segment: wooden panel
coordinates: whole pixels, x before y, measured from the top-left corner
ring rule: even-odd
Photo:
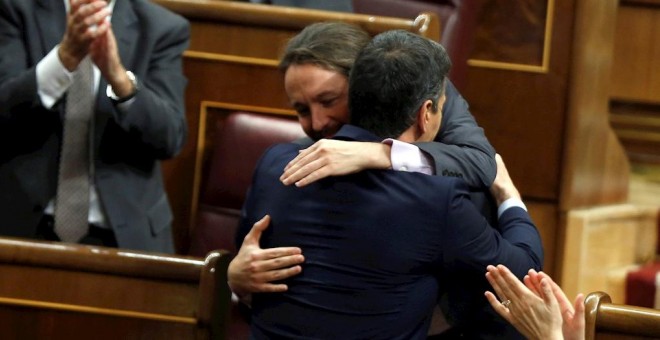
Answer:
[[[616,39],[612,73],[611,101],[610,106],[612,112],[610,120],[631,161],[637,163],[660,164],[660,1],[655,0],[644,1],[621,1],[616,28]]]
[[[573,9],[571,0],[559,0],[554,2],[554,11],[550,45],[551,54],[549,59],[547,72],[533,73],[506,67],[494,68],[486,68],[470,65],[468,76],[468,87],[464,94],[470,104],[471,111],[485,130],[487,136],[497,151],[501,153],[516,184],[525,197],[549,202],[558,201],[566,119],[568,75],[569,71],[570,47],[565,41],[572,41]],[[536,46],[542,43],[544,37],[540,36],[534,44]],[[544,5],[546,1],[535,1]],[[505,27],[506,23],[498,23]]]
[[[577,293],[601,290],[607,290],[611,272],[621,269],[625,269],[653,258],[655,251],[656,232],[658,211],[655,207],[641,207],[628,204],[597,207],[571,211],[562,217],[559,251],[562,256],[556,260],[562,264],[557,272],[556,278],[560,280],[562,287],[569,297],[574,297]]]
[[[281,53],[280,49],[286,42],[289,39],[297,33],[300,29],[289,29],[271,32],[269,28],[256,26],[252,27],[247,25],[222,27],[215,22],[209,21],[200,21],[191,26],[191,34],[192,40],[188,51],[203,51],[207,52],[261,58],[274,59]]]
[[[62,272],[61,268],[26,267],[19,265],[9,265],[1,264],[0,269],[4,276],[10,276],[12,280],[4,280],[0,285],[0,296],[36,301],[46,301],[56,303],[65,303],[106,309],[123,310],[166,315],[185,315],[192,316],[196,312],[198,303],[198,285],[183,282],[179,283],[156,280],[145,280],[136,278],[124,277],[100,273],[74,273],[80,277],[74,281],[70,280],[73,272]],[[34,282],[48,282],[48,289],[35,289]],[[127,291],[131,291],[132,299],[126,299],[124,295]],[[100,291],[104,291],[102,296],[96,296]],[[98,287],[113,287],[103,289]],[[152,303],[159,300],[158,304]]]
[[[622,202],[626,200],[628,191],[629,164],[622,147],[610,127],[608,120],[608,105],[610,89],[614,27],[618,4],[617,0],[600,1],[584,0],[579,2],[575,12],[577,17],[575,31],[580,33],[573,39],[572,78],[569,89],[569,103],[567,118],[563,173],[560,207],[563,211],[593,205]]]
[[[475,39],[474,49],[471,58],[471,64],[475,65],[475,60],[512,64],[531,65],[542,66],[544,57],[545,39],[548,9],[552,7],[554,0],[510,0],[506,1],[488,0],[484,2]]]
[[[619,10],[616,28],[616,40],[614,56],[614,64],[612,74],[612,83],[611,96],[616,99],[621,100],[660,103],[660,7],[632,6],[626,6],[622,5]]]
[[[63,338],[74,335],[101,333],[105,338],[159,338],[171,332],[181,339],[224,339],[228,326],[230,292],[226,284],[226,273],[230,257],[217,252],[210,253],[206,259],[164,255],[153,253],[124,251],[110,248],[74,245],[52,242],[33,242],[0,237],[0,270],[3,274],[0,287],[0,335],[16,334],[17,340],[46,333],[49,338]],[[29,321],[32,326],[21,328],[15,327]],[[76,324],[80,328],[78,332],[71,333]]]
[[[551,28],[545,41],[549,43],[547,68],[533,72],[526,68],[497,65],[488,68],[470,63],[468,88],[464,93],[478,122],[483,126],[489,139],[504,159],[511,175],[528,204],[542,235],[546,256],[545,267],[554,271],[556,279],[570,288],[575,287],[582,273],[579,269],[567,274],[567,268],[576,258],[569,254],[587,248],[584,244],[574,243],[571,237],[576,230],[567,228],[566,216],[576,210],[625,202],[628,190],[629,163],[619,142],[609,124],[609,100],[614,29],[618,0],[557,0],[547,2],[548,6],[552,4]],[[537,33],[537,40],[526,42],[528,51],[537,51],[542,41]],[[490,55],[497,56],[500,48],[506,48],[510,35],[502,38],[505,47],[491,47]],[[489,25],[505,27],[517,24],[489,21]],[[529,0],[527,6],[546,4],[543,0]],[[492,18],[499,17],[505,22],[509,17],[501,14],[492,14]],[[491,37],[497,41],[498,34]]]
[[[556,0],[554,10],[550,44],[551,53],[547,72],[535,74],[506,68],[490,69],[472,66],[469,71],[469,85],[465,95],[478,121],[485,129],[488,137],[504,158],[523,195],[527,197],[559,203],[562,210],[599,204],[616,203],[626,199],[628,165],[624,154],[610,128],[607,116],[613,29],[617,6],[617,1],[571,0]]]
[[[564,96],[565,80],[555,75],[551,77],[532,73],[480,68],[469,68],[469,85],[465,95],[478,122],[485,130],[487,136],[495,148],[502,156],[520,191],[527,197],[543,200],[558,200],[561,159],[562,155],[565,118],[561,113],[566,111],[566,102],[558,99]]]
[[[557,249],[556,245],[557,239],[556,227],[558,223],[558,213],[557,208],[555,205],[528,199],[524,199],[529,212],[539,231],[543,245],[544,257],[543,270],[551,276],[554,277],[556,272],[556,259]]]
[[[135,339],[196,339],[196,334],[193,328],[189,325],[177,323],[164,323],[152,320],[143,320],[139,319],[61,311],[56,313],[37,308],[0,305],[0,329],[3,339],[78,339],[113,340],[120,339],[124,340]]]
[[[611,124],[623,145],[630,160],[634,163],[660,164],[660,104],[645,104],[636,102],[618,101],[619,100],[610,102],[611,113],[610,118]]]

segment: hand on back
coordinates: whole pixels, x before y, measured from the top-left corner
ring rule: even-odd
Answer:
[[[233,292],[242,298],[251,293],[266,292],[285,292],[288,288],[286,284],[270,282],[286,279],[299,273],[303,270],[300,264],[305,260],[299,247],[283,247],[267,249],[261,249],[259,242],[263,231],[269,226],[270,216],[266,215],[260,221],[256,222],[250,232],[246,235],[238,253],[231,262],[228,269],[228,282]]]

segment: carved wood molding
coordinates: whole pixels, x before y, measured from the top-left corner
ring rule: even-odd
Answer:
[[[183,317],[171,315],[149,313],[115,309],[93,307],[63,303],[56,303],[25,299],[20,299],[0,297],[0,305],[5,305],[31,308],[39,310],[51,310],[59,312],[67,312],[117,317],[139,319],[189,324],[197,324],[197,319],[190,317]]]
[[[628,156],[632,161],[637,163],[660,164],[660,103],[648,103],[624,100],[612,100],[610,103],[610,123],[616,134],[622,143]]]
[[[553,23],[553,18],[555,6],[555,0],[547,0],[544,31],[543,35],[541,64],[531,64],[511,62],[506,62],[495,60],[490,60],[474,58],[467,61],[468,65],[474,67],[498,69],[502,70],[538,73],[547,73],[549,69],[551,50]]]

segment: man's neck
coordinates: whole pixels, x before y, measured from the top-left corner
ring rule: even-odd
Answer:
[[[416,127],[417,126],[411,126],[406,130],[399,136],[396,139],[402,142],[411,143],[421,141],[420,138],[422,134],[420,133]]]

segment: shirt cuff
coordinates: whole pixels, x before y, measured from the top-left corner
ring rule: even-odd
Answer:
[[[60,99],[67,90],[73,81],[73,74],[67,70],[61,62],[58,55],[59,45],[57,45],[36,65],[37,90],[42,104],[46,109],[51,109],[56,102]]]
[[[235,303],[241,302],[240,301],[240,297],[239,299],[238,295],[233,292],[232,291],[231,297],[231,301]]]
[[[124,115],[128,114],[128,110],[136,98],[134,97],[124,102],[114,104]]]
[[[514,207],[519,207],[527,211],[527,209],[523,201],[517,198],[510,198],[506,200],[498,207],[498,220],[504,212],[508,209]]]
[[[434,171],[432,164],[424,153],[415,145],[388,138],[383,141],[384,144],[391,145],[391,151],[390,158],[391,156],[392,169],[398,171],[415,172],[432,175]]]

